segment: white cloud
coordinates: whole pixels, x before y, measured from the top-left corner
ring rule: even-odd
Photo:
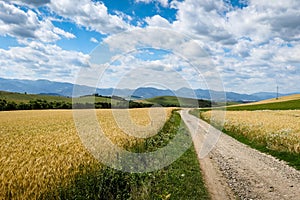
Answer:
[[[99,43],[99,41],[95,38],[93,37],[89,40],[94,43]]]
[[[59,35],[63,36],[68,39],[72,39],[77,37],[71,33],[65,31],[59,28],[55,27],[53,28],[53,32]]]
[[[193,0],[180,1],[173,1],[171,4],[172,8],[178,9],[176,16],[176,21],[171,24],[171,29],[187,34],[193,38],[202,42],[207,50],[222,76],[227,89],[239,92],[273,91],[273,85],[282,84],[282,92],[300,91],[299,85],[290,83],[292,79],[299,80],[300,76],[299,72],[300,64],[299,50],[300,44],[300,18],[299,1],[295,0],[282,1],[254,0],[248,1],[247,6],[242,9],[230,7],[221,0],[207,0],[203,1]],[[151,26],[155,26],[164,19],[146,18],[146,22]],[[193,48],[187,47],[186,50],[191,56]]]
[[[38,79],[42,78],[59,81],[68,81],[73,82],[80,68],[89,66],[89,61],[88,63],[89,56],[79,52],[71,51],[66,51],[55,45],[48,44],[44,44],[37,42],[29,42],[26,47],[13,47],[8,50],[0,49],[1,58],[0,56],[0,64],[1,68],[0,73],[0,77],[13,78],[25,78]]]
[[[222,0],[208,0],[204,1],[192,0],[187,0],[182,2],[175,2],[172,4],[174,8],[178,9],[177,16],[176,14],[177,20],[173,24],[173,28],[178,31],[182,32],[209,42],[219,42],[225,44],[233,44],[236,42],[228,30],[226,30],[226,19],[222,15],[227,9],[224,4]]]
[[[158,3],[162,6],[164,7],[168,7],[169,5],[169,1],[167,0],[135,0],[135,2],[139,3],[143,2],[142,3],[150,4],[148,3]]]
[[[93,30],[103,34],[111,34],[120,32],[129,29],[130,25],[123,20],[122,16],[109,14],[106,6],[101,2],[97,2],[89,0],[52,0],[49,6],[52,11],[65,18],[74,22],[78,25],[86,28],[89,30]]]
[[[145,20],[148,25],[152,27],[159,27],[170,28],[171,26],[172,25],[168,22],[169,21],[159,15],[156,15],[152,17],[146,17]]]
[[[223,77],[226,88],[232,91],[248,93],[262,91],[274,91],[276,85],[279,85],[282,93],[286,93],[298,91],[300,90],[299,85],[295,83],[300,79],[300,63],[299,50],[300,45],[290,46],[284,40],[276,38],[278,39],[270,40],[267,44],[255,46],[248,43],[249,41],[244,44],[243,52],[247,52],[247,56],[243,56],[235,51],[218,55],[214,55],[214,61]]]
[[[179,56],[171,53],[167,54],[161,59],[155,59],[155,54],[150,53],[146,50],[140,50],[119,56],[115,62],[116,64],[108,65],[106,70],[104,74],[101,74],[101,78],[99,87],[106,87],[129,88],[135,89],[135,88],[148,86],[154,86],[162,88],[174,89],[178,89],[184,87],[190,88],[195,86],[195,85],[199,86],[204,81],[199,78],[199,73],[196,69],[183,59]],[[149,56],[149,57],[154,56],[153,59],[145,59],[147,60],[140,59],[138,55]],[[99,77],[94,77],[97,81]],[[95,76],[96,73],[92,73],[94,74],[90,76]],[[202,84],[201,86],[206,87]]]
[[[18,4],[27,5],[36,7],[48,4],[51,0],[7,0],[8,2],[12,2]]]
[[[39,40],[43,42],[53,42],[58,40],[64,37],[69,39],[76,37],[71,33],[69,33],[59,28],[55,27],[49,19],[40,19],[37,13],[30,9],[26,11],[21,10],[20,8],[12,4],[1,1],[0,4],[0,35],[8,35],[16,38],[20,40],[29,39],[35,39]]]
[[[231,12],[227,13],[228,21],[228,29],[237,37],[247,36],[251,38],[253,42],[260,43],[267,41],[271,38],[275,37],[279,37],[285,40],[291,40],[300,39],[300,11],[298,8],[300,4],[298,0],[279,1],[253,0],[249,2],[249,6],[243,9],[238,9]]]

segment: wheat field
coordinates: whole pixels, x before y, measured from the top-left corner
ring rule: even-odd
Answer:
[[[76,130],[71,110],[42,110],[40,111],[26,111],[0,112],[0,199],[36,199],[50,192],[56,191],[58,186],[62,187],[66,186],[72,181],[75,174],[79,173],[81,168],[93,166],[99,167],[100,165],[82,144]],[[144,139],[127,135],[130,131],[136,134],[146,134],[151,135],[156,133],[163,125],[165,121],[170,117],[172,109],[164,109],[166,114],[162,116],[161,111],[147,108],[143,109],[119,110],[115,111],[111,110],[96,110],[96,115],[106,135],[115,143],[121,146],[133,145]],[[114,115],[118,116],[117,118],[118,124],[115,120]],[[137,129],[131,129],[134,124]]]
[[[264,144],[266,144],[267,148],[274,150],[286,152],[300,153],[300,110],[291,110],[277,111],[263,110],[261,111],[227,111],[225,120],[224,129],[231,132],[241,134],[245,136],[249,139]],[[209,112],[205,112],[200,115],[207,120],[211,120],[211,111]],[[213,123],[219,123],[221,122],[217,119],[212,119]]]

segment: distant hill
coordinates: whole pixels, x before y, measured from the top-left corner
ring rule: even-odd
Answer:
[[[20,93],[12,92],[0,91],[0,99],[8,101],[12,101],[18,103],[24,102],[22,103],[27,103],[32,100],[36,100],[39,99],[49,101],[55,102],[53,101],[60,102],[67,102],[71,103],[72,102],[72,98],[65,97],[61,96],[57,96],[41,94],[34,94]]]
[[[224,92],[209,90],[197,89],[193,90],[188,88],[182,88],[174,91],[170,90],[159,89],[151,87],[142,87],[135,90],[129,89],[98,88],[98,89],[82,85],[77,85],[78,91],[77,96],[89,95],[90,94],[97,93],[104,96],[111,96],[113,95],[122,97],[126,99],[146,99],[161,96],[175,96],[189,98],[205,99],[209,100],[214,96],[213,100],[221,102],[226,100],[232,102],[252,102],[259,101],[276,97],[276,93],[272,93],[264,92],[252,94],[242,94],[231,92],[226,92],[224,97]],[[73,90],[74,84],[61,82],[57,82],[46,80],[31,80],[9,79],[0,78],[0,90],[5,91],[24,93],[26,92],[32,94],[48,94],[57,96],[58,95],[62,96],[69,97],[73,96]],[[284,96],[288,94],[280,94],[280,96]]]
[[[145,99],[146,102],[149,102],[154,104],[155,105],[157,104],[166,107],[211,107],[211,101],[206,100],[202,100],[187,98],[171,96],[163,96],[159,97],[156,97],[148,99]]]
[[[60,96],[48,95],[42,95],[22,93],[8,92],[4,91],[0,91],[0,111],[21,110],[49,109],[73,109],[71,108],[81,109],[85,108],[89,109],[94,108],[98,109],[119,108],[137,108],[150,107],[154,104],[150,103],[146,103],[130,101],[124,99],[124,98],[116,96],[109,97],[101,96],[97,94],[78,97],[73,98]]]

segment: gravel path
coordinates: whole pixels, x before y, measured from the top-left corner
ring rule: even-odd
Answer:
[[[208,189],[210,192],[213,199],[266,199],[275,200],[279,199],[300,200],[300,172],[289,166],[285,162],[280,161],[269,155],[267,155],[251,148],[220,132],[209,125],[205,122],[189,114],[188,115],[188,110],[182,110],[180,113],[185,123],[188,127],[192,135],[195,147],[200,160],[200,164]],[[203,158],[199,157],[204,140],[216,134],[221,136],[211,152]],[[213,131],[208,132],[208,128]]]

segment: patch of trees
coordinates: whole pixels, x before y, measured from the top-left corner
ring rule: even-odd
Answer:
[[[142,108],[151,107],[154,105],[152,104],[144,103],[131,101],[131,100],[129,101],[124,100],[117,102],[116,105],[111,106],[114,108],[124,109],[125,108]]]
[[[211,107],[213,105],[211,101],[205,100],[199,99],[201,100],[183,100],[179,102],[179,101],[175,103],[163,102],[159,102],[160,106],[167,107],[179,107],[196,108]]]
[[[17,103],[13,101],[7,101],[4,99],[0,99],[0,111],[19,110],[27,110],[46,109],[70,109],[72,108],[72,104],[71,103],[62,101],[63,102],[59,102],[53,101],[55,102],[50,102],[41,99],[31,100],[27,103],[23,102]]]

